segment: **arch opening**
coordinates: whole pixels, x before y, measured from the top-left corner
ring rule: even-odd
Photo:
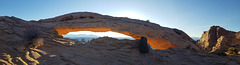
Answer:
[[[69,32],[68,34],[64,35],[62,35],[63,37],[75,40],[85,42],[87,42],[95,38],[103,37],[107,36],[105,37],[110,37],[118,39],[123,39],[136,40],[130,36],[125,35],[120,33],[110,31],[104,32],[99,32],[85,31],[78,31],[76,32]]]
[[[84,31],[99,32],[106,32],[110,31],[120,33],[131,37],[135,39],[140,39],[141,35],[142,37],[143,35],[138,34],[134,34],[134,33],[126,31],[116,30],[110,28],[100,27],[58,27],[60,28],[55,28],[55,29],[58,33],[60,35],[65,35],[69,33],[70,32]],[[147,40],[148,44],[149,44],[154,48],[162,50],[165,50],[169,48],[170,47],[175,47],[177,46],[173,44],[169,41],[164,40],[159,37],[154,37],[144,36],[146,37],[147,37],[148,41]],[[152,33],[147,33],[150,34]],[[146,35],[148,34],[143,34]]]

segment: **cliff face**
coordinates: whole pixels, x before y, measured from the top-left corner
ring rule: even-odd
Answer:
[[[207,31],[206,31],[203,33],[201,38],[199,42],[198,43],[199,46],[203,49],[209,52],[210,51],[214,52],[217,51],[225,51],[230,47],[237,47],[238,49],[240,42],[240,37],[239,39],[240,35],[239,37],[240,32],[234,32],[226,30],[224,28],[217,26],[213,26]]]

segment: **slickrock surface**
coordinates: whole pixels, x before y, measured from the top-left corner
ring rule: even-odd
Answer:
[[[228,51],[226,50],[230,47],[235,47],[239,49],[240,48],[239,44],[240,46],[240,32],[235,32],[226,30],[223,28],[219,26],[213,26],[207,31],[206,31],[203,33],[201,38],[199,42],[198,43],[199,47],[209,52],[210,51],[214,52],[217,51]]]
[[[95,39],[85,44],[81,42],[73,42],[67,39],[63,39],[59,38],[58,40],[50,41],[43,46],[40,47],[36,49],[30,49],[26,50],[23,52],[19,52],[16,50],[12,49],[11,52],[16,52],[16,54],[6,53],[2,53],[0,61],[0,63],[5,64],[16,64],[21,65],[26,64],[35,65],[33,64],[46,65],[160,65],[210,65],[237,65],[240,63],[235,58],[234,62],[233,60],[223,58],[218,56],[205,54],[191,49],[179,48],[170,48],[166,50],[152,50],[151,48],[149,53],[143,54],[139,52],[136,44],[139,40],[120,40],[112,38],[105,37],[101,38]]]

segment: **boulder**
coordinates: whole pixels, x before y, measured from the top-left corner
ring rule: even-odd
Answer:
[[[141,37],[140,41],[139,39],[138,47],[140,52],[143,53],[148,53],[149,51],[149,47],[147,42],[147,38],[143,37]]]

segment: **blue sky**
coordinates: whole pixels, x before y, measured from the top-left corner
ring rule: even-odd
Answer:
[[[147,19],[162,26],[173,28],[177,28],[184,31],[185,32],[190,36],[195,37],[200,37],[202,33],[210,28],[210,26],[214,25],[218,25],[223,27],[226,29],[234,31],[240,31],[240,0],[1,0],[0,3],[0,16],[13,16],[21,18],[25,20],[36,20],[54,17],[57,16],[73,12],[84,12],[82,11],[94,12],[106,15],[119,16],[124,16],[132,18],[140,18],[143,20],[147,20]]]

